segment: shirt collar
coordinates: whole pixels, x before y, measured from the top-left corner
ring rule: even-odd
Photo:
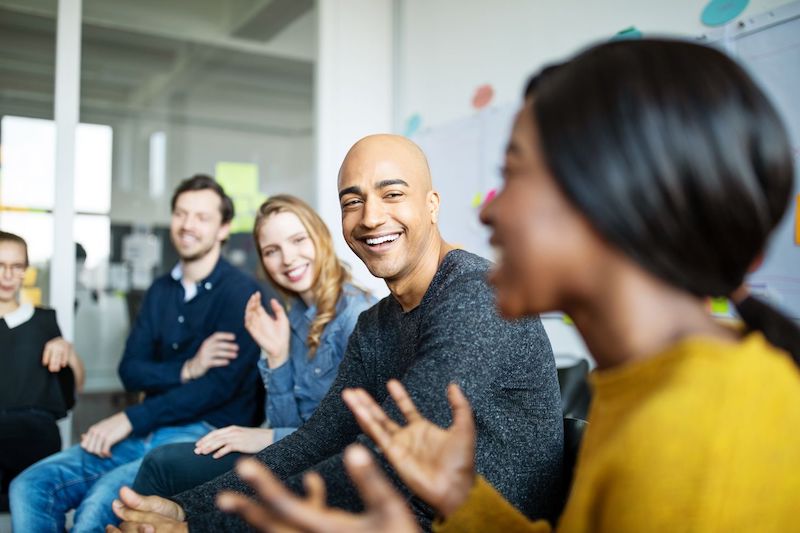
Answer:
[[[4,319],[9,329],[12,329],[21,325],[31,319],[34,313],[34,307],[28,303],[23,303],[14,311],[3,316],[2,319]]]
[[[184,301],[187,302],[196,296],[200,290],[210,291],[214,289],[219,283],[224,276],[226,270],[231,266],[220,256],[214,268],[208,276],[196,283],[184,283],[182,266],[179,261],[170,272],[170,276],[176,281],[182,283],[185,291]]]

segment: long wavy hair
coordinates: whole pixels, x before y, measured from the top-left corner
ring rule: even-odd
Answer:
[[[282,212],[288,212],[296,215],[306,229],[315,248],[315,256],[313,278],[313,292],[316,304],[316,313],[309,330],[307,341],[309,358],[313,358],[319,345],[324,328],[335,316],[337,303],[342,292],[344,284],[350,281],[351,277],[347,268],[336,255],[331,235],[326,225],[317,213],[305,201],[290,195],[275,195],[266,200],[260,207],[256,216],[253,232],[256,247],[260,256],[259,232],[271,215]],[[287,306],[290,305],[290,297],[296,294],[281,287],[264,268],[265,274],[275,288],[283,297]]]

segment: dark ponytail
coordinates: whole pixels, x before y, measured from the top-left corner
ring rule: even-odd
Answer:
[[[766,247],[766,241],[786,210],[793,184],[792,156],[786,131],[774,108],[746,72],[729,57],[715,49],[687,42],[660,40],[606,42],[581,53],[566,63],[549,69],[529,82],[527,98],[533,96],[534,116],[546,162],[565,194],[609,242],[663,281],[699,296],[728,296],[742,283],[753,259]],[[770,341],[779,345],[780,338],[772,338],[771,320],[747,311],[742,315],[750,328],[762,330]]]
[[[799,367],[800,365],[800,327],[795,322],[783,315],[779,311],[753,296],[748,296],[735,304],[737,312],[749,329],[759,331],[776,347],[782,349],[788,353]]]

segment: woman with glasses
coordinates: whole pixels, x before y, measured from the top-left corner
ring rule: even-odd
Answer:
[[[28,265],[27,243],[16,234],[0,231],[0,477],[3,500],[0,505],[8,508],[5,499],[10,481],[19,473],[35,462],[61,449],[61,439],[56,420],[65,416],[74,403],[74,390],[83,388],[84,366],[70,343],[62,338],[54,310],[41,308],[20,302],[19,295]]]

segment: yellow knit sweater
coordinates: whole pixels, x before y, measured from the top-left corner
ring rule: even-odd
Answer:
[[[557,530],[568,532],[657,532],[800,531],[800,373],[788,356],[767,344],[761,334],[751,334],[737,344],[704,338],[687,339],[651,359],[596,373],[592,378],[595,393],[569,499]],[[501,531],[550,532],[547,521],[532,522],[509,504],[480,477],[465,504],[449,518],[434,525],[436,533]]]

